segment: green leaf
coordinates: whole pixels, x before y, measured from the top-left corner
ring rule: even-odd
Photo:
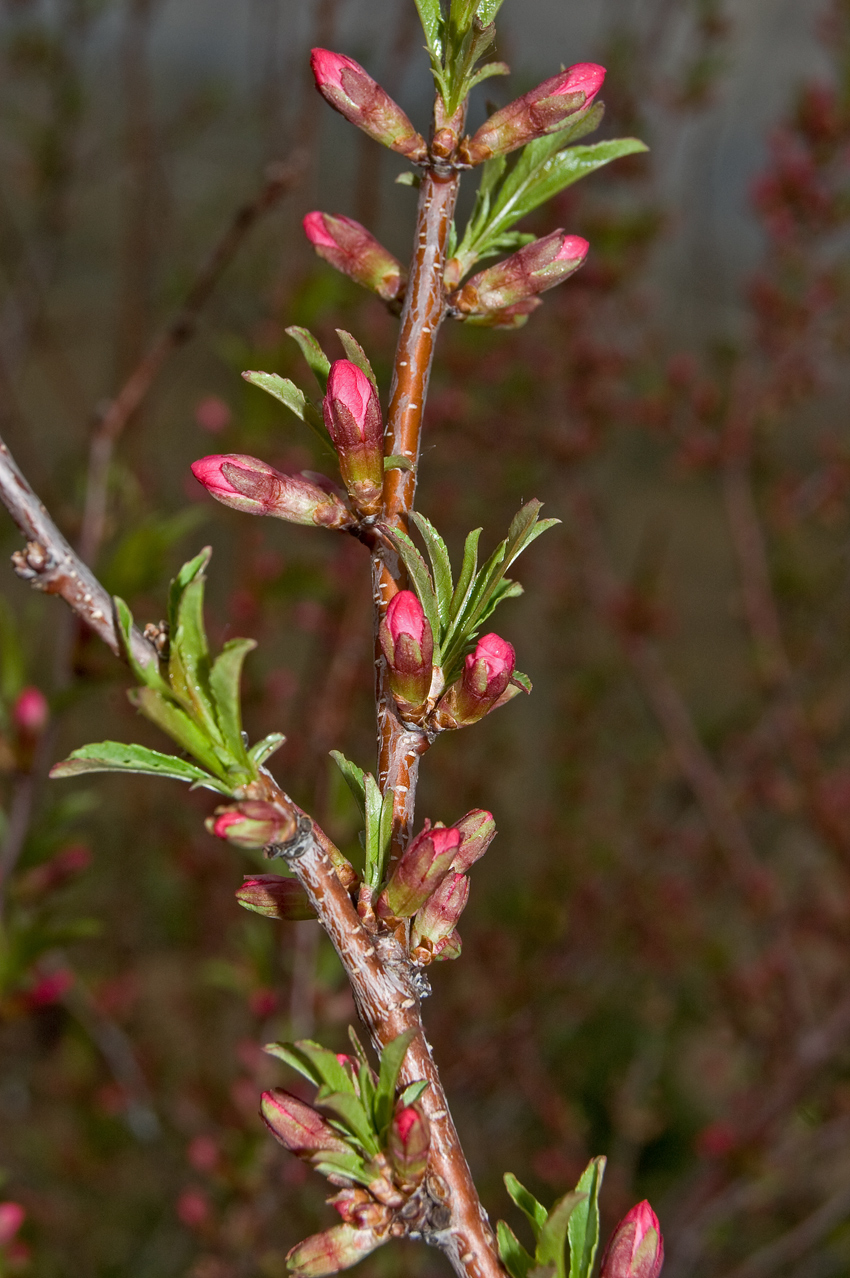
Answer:
[[[365,816],[365,879],[369,887],[376,891],[380,885],[392,835],[392,791],[388,791],[386,795],[382,795],[379,787],[372,774],[364,774]]]
[[[354,1086],[352,1078],[337,1058],[335,1053],[310,1040],[300,1040],[294,1043],[274,1043],[266,1045],[264,1051],[277,1057],[311,1081],[318,1087],[325,1087],[329,1093],[341,1093],[348,1092],[354,1095]]]
[[[325,394],[330,367],[330,362],[325,354],[316,338],[305,328],[297,326],[290,326],[284,331],[296,341],[307,363],[317,380],[322,396]]]
[[[204,572],[212,554],[212,549],[208,545],[192,559],[183,565],[170,584],[169,592],[168,613],[169,631],[173,634],[178,624],[178,612],[180,601],[185,590],[198,576]]]
[[[242,738],[241,693],[241,676],[244,659],[257,645],[255,640],[235,638],[226,642],[221,652],[214,661],[210,671],[209,682],[219,726],[225,742],[236,759],[244,760],[246,767],[251,763]]]
[[[583,1173],[576,1187],[576,1192],[584,1193],[587,1197],[572,1211],[568,1221],[568,1236],[570,1248],[570,1263],[569,1278],[589,1278],[592,1272],[599,1239],[599,1214],[598,1199],[607,1159],[601,1156],[593,1159]]]
[[[51,778],[62,778],[94,772],[131,772],[172,778],[191,783],[226,795],[230,793],[229,789],[207,773],[185,760],[137,745],[106,741],[85,746],[72,752],[68,759],[54,765],[50,772]]]
[[[334,761],[342,774],[364,818],[366,814],[366,800],[364,771],[344,756],[340,751],[332,750],[329,755]]]
[[[260,767],[285,743],[286,739],[284,734],[277,732],[273,732],[254,744],[248,751],[248,757],[255,766]]]
[[[368,1186],[374,1178],[374,1171],[367,1171],[363,1158],[355,1152],[345,1153],[334,1151],[321,1151],[321,1161],[312,1164],[321,1175],[342,1175],[364,1186]]]
[[[335,329],[343,347],[347,359],[358,367],[367,376],[377,395],[378,391],[378,384],[371,364],[363,349],[353,336],[345,330]]]
[[[384,458],[384,471],[396,469],[407,471],[412,471],[415,467],[410,459],[402,455],[392,455]]]
[[[115,596],[113,600],[118,629],[129,665],[134,675],[139,682],[160,692],[165,695],[171,695],[168,685],[160,673],[158,661],[152,661],[146,666],[141,666],[134,657],[130,636],[134,621],[132,613],[123,599]]]
[[[409,1085],[402,1093],[400,1098],[402,1105],[406,1107],[412,1105],[418,1101],[430,1084],[427,1080],[417,1080]]]
[[[460,575],[452,597],[450,611],[452,619],[456,618],[465,604],[475,576],[477,565],[478,545],[482,529],[478,528],[470,532],[466,538]]]
[[[502,1261],[512,1278],[526,1278],[534,1263],[533,1258],[522,1245],[506,1222],[499,1220],[497,1224],[497,1235],[499,1255]]]
[[[432,566],[438,613],[441,624],[441,634],[450,621],[453,584],[450,558],[444,541],[430,521],[418,512],[413,511],[410,516],[426,545]]]
[[[432,57],[438,61],[442,59],[444,26],[440,5],[440,0],[415,0],[417,9],[429,51]]]
[[[372,1126],[371,1119],[361,1100],[353,1091],[333,1092],[323,1085],[316,1094],[316,1103],[330,1110],[356,1139],[367,1154],[373,1155],[379,1152],[379,1144]]]
[[[431,628],[434,640],[434,665],[440,665],[440,631],[439,612],[435,590],[428,569],[422,556],[408,535],[400,530],[381,525],[383,533],[397,551],[411,579],[412,584]]]
[[[477,11],[478,18],[483,25],[488,25],[492,24],[504,0],[480,0]]]
[[[548,1214],[546,1210],[529,1191],[524,1188],[512,1173],[506,1173],[503,1179],[508,1193],[514,1203],[527,1218],[532,1228],[535,1239],[539,1238],[543,1227],[546,1222]]]
[[[486,64],[469,77],[466,82],[467,92],[485,80],[492,77],[510,74],[510,67],[506,63],[499,61],[494,61]]]
[[[175,621],[169,635],[169,680],[172,692],[203,727],[211,740],[221,746],[224,741],[216,715],[209,681],[210,671],[210,656],[204,624],[203,607],[206,580],[204,571],[209,558],[208,554],[189,580],[180,590],[174,601],[173,610]]]
[[[390,1041],[382,1050],[378,1083],[376,1091],[374,1109],[375,1127],[381,1139],[388,1128],[392,1118],[395,1101],[395,1095],[400,1069],[410,1044],[416,1035],[416,1029],[409,1029]]]
[[[224,780],[225,770],[214,743],[184,709],[169,697],[164,696],[147,687],[128,690],[128,698],[137,709],[205,767]]]
[[[247,382],[264,390],[284,405],[313,431],[326,453],[336,455],[327,433],[322,414],[313,402],[292,381],[273,374],[255,371],[246,371],[241,374]]]
[[[566,1278],[565,1248],[569,1220],[576,1207],[587,1198],[587,1194],[574,1191],[565,1195],[553,1205],[539,1234],[535,1255],[535,1260],[538,1266],[554,1266],[556,1278]]]

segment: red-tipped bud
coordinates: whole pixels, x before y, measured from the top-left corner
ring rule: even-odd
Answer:
[[[287,475],[254,457],[238,454],[209,455],[193,463],[191,468],[195,477],[215,499],[232,508],[254,515],[268,515],[295,523],[336,529],[350,526],[354,521],[350,511],[332,490],[332,485],[322,477],[304,474]]]
[[[311,54],[311,64],[317,88],[327,102],[351,122],[380,143],[405,156],[413,163],[422,163],[427,157],[427,147],[425,141],[402,110],[357,62],[343,55],[315,47]]]
[[[458,153],[462,162],[475,165],[496,155],[503,155],[537,138],[557,132],[573,122],[578,114],[587,110],[601,87],[605,76],[605,69],[591,62],[574,66],[550,78],[492,115],[471,139],[463,139]]]
[[[321,1161],[320,1155],[327,1152],[344,1153],[349,1152],[347,1145],[314,1109],[283,1089],[277,1088],[262,1094],[260,1112],[263,1119],[277,1140],[291,1152],[309,1161]]]
[[[388,667],[389,684],[403,718],[410,718],[422,712],[432,681],[433,637],[431,629],[417,596],[408,589],[397,593],[390,602],[379,632],[381,648]]]
[[[415,916],[411,933],[411,950],[423,949],[433,951],[454,933],[458,921],[467,903],[470,887],[468,878],[462,873],[450,872]]]
[[[319,1234],[311,1236],[288,1252],[286,1259],[289,1272],[294,1278],[321,1278],[353,1266],[387,1240],[387,1235],[379,1236],[370,1228],[356,1228],[348,1224],[340,1224]]]
[[[405,1192],[410,1192],[422,1182],[427,1168],[430,1145],[430,1126],[426,1115],[418,1104],[404,1106],[400,1101],[396,1107],[388,1137],[387,1149],[395,1180]]]
[[[492,814],[486,810],[476,809],[471,811],[453,825],[461,834],[461,842],[450,868],[457,872],[465,872],[483,856],[496,834],[495,822]]]
[[[631,1209],[615,1229],[609,1241],[601,1262],[600,1278],[657,1278],[662,1268],[664,1257],[664,1247],[658,1219],[648,1201],[644,1200]]]
[[[325,424],[337,450],[342,477],[348,491],[360,511],[366,515],[374,515],[379,508],[383,483],[383,423],[377,394],[370,380],[355,363],[344,359],[332,363],[323,408]]]
[[[297,819],[293,811],[286,811],[271,803],[259,800],[246,800],[236,805],[217,809],[215,815],[206,820],[206,827],[210,833],[245,849],[257,849],[289,842],[297,833]]]
[[[307,214],[303,220],[304,231],[319,256],[340,271],[388,302],[398,301],[403,297],[407,276],[402,264],[372,236],[361,224],[350,218],[315,211]]]
[[[316,914],[299,882],[292,878],[271,874],[244,876],[243,884],[235,893],[236,899],[243,907],[266,917],[289,921],[302,921],[316,918]]]
[[[12,720],[21,736],[30,739],[34,739],[41,735],[49,720],[49,708],[47,700],[39,688],[32,686],[27,686],[19,693],[12,708]]]
[[[434,715],[435,724],[442,728],[455,728],[473,724],[520,690],[511,683],[515,668],[515,654],[512,646],[492,632],[480,638],[474,651],[466,657],[464,670],[460,679],[449,688],[437,705]]]
[[[423,905],[445,877],[460,845],[461,836],[457,828],[432,827],[426,822],[426,828],[412,840],[401,857],[387,886],[378,899],[377,911],[383,918],[392,915],[399,919],[411,917]]]
[[[507,308],[524,304],[536,295],[564,281],[583,264],[589,248],[588,242],[580,236],[566,235],[562,229],[525,246],[507,259],[475,275],[449,298],[450,305],[462,315],[486,315],[491,312],[502,312]]]

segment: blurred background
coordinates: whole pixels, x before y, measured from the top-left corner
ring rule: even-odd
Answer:
[[[604,1231],[645,1195],[663,1220],[669,1278],[832,1278],[850,1269],[850,620],[847,253],[850,227],[850,3],[846,0],[507,0],[498,50],[515,74],[485,87],[500,105],[569,62],[596,60],[609,67],[603,135],[639,134],[652,148],[570,189],[527,225],[541,235],[560,225],[591,240],[588,264],[516,333],[445,326],[432,382],[419,504],[456,552],[473,526],[491,548],[522,501],[536,495],[561,522],[517,566],[527,593],[497,618],[536,690],[470,732],[443,738],[423,762],[420,815],[451,822],[475,805],[493,809],[500,836],[474,873],[461,961],[433,969],[426,1023],[484,1202],[521,1232],[500,1179],[510,1169],[547,1204],[573,1185],[590,1155],[608,1154]],[[309,432],[239,374],[257,368],[306,379],[288,324],[308,325],[337,358],[336,326],[361,340],[386,391],[397,321],[308,251],[299,220],[311,208],[357,217],[406,259],[416,195],[393,181],[403,165],[330,112],[310,85],[307,50],[320,43],[360,59],[424,128],[429,73],[409,0],[3,0],[0,10],[0,412],[4,439],[62,528],[142,622],[163,617],[169,576],[204,544],[213,545],[207,620],[212,637],[255,636],[244,691],[250,737],[281,729],[289,740],[272,765],[281,782],[356,857],[356,814],[327,750],[373,767],[367,565],[361,547],[334,536],[240,515],[213,504],[190,476],[189,462],[209,452],[252,452],[284,470],[317,464]],[[341,1049],[355,1012],[333,953],[312,924],[283,924],[244,914],[232,894],[256,863],[204,832],[213,800],[163,780],[102,778],[47,783],[46,768],[78,745],[107,738],[164,746],[127,703],[127,672],[53,600],[38,596],[8,571],[0,579],[0,835],[0,1200],[26,1213],[0,1209],[0,1271],[49,1278],[278,1278],[289,1246],[332,1221],[320,1181],[267,1138],[255,1113],[262,1088],[289,1081],[260,1045],[307,1034]],[[362,1265],[364,1276],[447,1273],[437,1253],[392,1243]],[[4,556],[21,541],[0,516]]]

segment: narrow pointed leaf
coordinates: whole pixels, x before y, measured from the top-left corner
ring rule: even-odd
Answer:
[[[367,1171],[364,1159],[354,1151],[349,1154],[333,1151],[322,1151],[321,1160],[313,1165],[319,1173],[326,1176],[333,1175],[343,1175],[364,1186],[368,1186],[374,1177],[373,1173]]]
[[[130,689],[127,697],[138,710],[206,768],[223,778],[225,770],[213,743],[198,724],[174,701],[161,695],[149,687]]]
[[[376,1130],[381,1134],[387,1129],[392,1118],[395,1100],[395,1095],[399,1072],[405,1055],[416,1033],[415,1029],[409,1029],[394,1039],[383,1048],[381,1056],[379,1076],[375,1099],[374,1113]]]
[[[547,1219],[540,1231],[535,1254],[535,1260],[538,1266],[555,1266],[556,1278],[566,1278],[565,1248],[569,1219],[574,1210],[587,1198],[587,1194],[574,1191],[565,1195],[555,1203],[548,1214]]]
[[[546,1210],[529,1191],[524,1188],[512,1173],[506,1173],[503,1178],[508,1193],[514,1203],[523,1213],[531,1225],[535,1239],[539,1238],[542,1229],[546,1222],[548,1214]]]
[[[329,755],[334,761],[342,774],[364,818],[366,813],[365,782],[365,775],[363,770],[344,756],[340,751],[332,750]]]
[[[300,1040],[295,1043],[271,1043],[266,1045],[264,1049],[267,1053],[280,1059],[319,1087],[325,1086],[330,1093],[349,1092],[354,1095],[354,1084],[349,1074],[337,1058],[336,1054],[309,1040]]]
[[[442,58],[443,48],[443,20],[440,5],[440,0],[415,0],[417,9],[428,47],[432,57],[438,60]]]
[[[414,1104],[424,1093],[430,1084],[427,1080],[417,1080],[409,1085],[402,1093],[400,1098],[402,1105],[406,1107]]]
[[[298,345],[308,365],[315,376],[322,395],[326,393],[327,381],[330,369],[330,362],[315,337],[305,328],[297,326],[290,326],[284,330]]]
[[[134,621],[132,613],[125,601],[116,595],[113,600],[119,633],[121,637],[125,653],[132,671],[138,682],[167,695],[169,691],[168,685],[161,675],[158,662],[153,661],[143,667],[135,659],[130,638],[130,634]]]
[[[499,1220],[497,1224],[497,1235],[499,1255],[511,1278],[526,1278],[534,1263],[533,1258],[522,1245],[506,1222]]]
[[[137,745],[106,741],[85,746],[73,752],[68,759],[54,765],[50,772],[51,778],[63,778],[93,772],[131,772],[171,778],[187,782],[225,794],[231,793],[221,782],[200,768],[185,760]]]
[[[368,885],[375,891],[379,886],[383,875],[383,868],[392,831],[392,791],[388,792],[389,820],[385,814],[387,803],[371,773],[364,776],[365,808],[365,878]]]
[[[257,767],[262,766],[286,741],[285,735],[278,732],[273,732],[254,744],[248,751],[248,757]]]
[[[378,1153],[379,1145],[370,1118],[360,1098],[352,1091],[334,1092],[324,1086],[317,1092],[316,1103],[332,1112],[369,1155]]]
[[[210,688],[214,701],[217,720],[223,737],[231,753],[237,758],[243,758],[248,765],[249,759],[242,737],[241,694],[241,676],[244,659],[257,645],[255,640],[235,638],[227,642],[212,665],[209,678]]]
[[[169,591],[168,616],[169,629],[172,635],[178,626],[178,612],[180,601],[185,590],[205,569],[212,555],[212,547],[205,547],[198,555],[183,565],[171,583]]]
[[[311,429],[321,444],[324,451],[330,456],[335,454],[326,429],[322,415],[313,402],[292,381],[273,374],[257,371],[245,371],[242,375],[245,381],[264,390],[283,404],[297,417]]]
[[[426,545],[431,563],[441,629],[446,627],[450,620],[453,585],[451,565],[447,547],[441,536],[429,520],[414,510],[410,516]]]
[[[482,529],[478,528],[470,532],[466,538],[460,574],[452,598],[450,612],[453,620],[459,615],[467,599],[475,577],[477,567],[478,545]]]
[[[600,1156],[592,1160],[581,1176],[575,1190],[588,1196],[573,1210],[568,1221],[568,1236],[570,1251],[570,1261],[569,1278],[589,1278],[592,1273],[599,1240],[599,1194],[606,1164],[605,1156]]]
[[[405,471],[412,471],[414,468],[413,464],[409,458],[402,455],[392,455],[384,458],[384,468],[385,472],[389,470],[398,469]]]

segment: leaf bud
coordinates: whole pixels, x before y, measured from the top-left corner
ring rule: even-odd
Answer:
[[[289,842],[297,832],[297,819],[294,811],[286,811],[271,803],[261,800],[245,800],[236,805],[218,808],[213,816],[206,819],[205,826],[210,833],[239,847],[247,849],[257,849]]]
[[[485,810],[473,809],[453,825],[461,834],[461,843],[451,865],[452,871],[465,872],[483,856],[496,834],[495,822],[492,814]]]
[[[346,1223],[360,1229],[366,1228],[382,1230],[388,1226],[391,1220],[391,1211],[386,1205],[378,1203],[367,1190],[359,1187],[343,1189],[329,1201]]]
[[[440,728],[455,728],[473,724],[517,693],[520,689],[512,684],[515,670],[515,655],[513,647],[493,632],[478,640],[475,650],[466,656],[463,674],[447,691],[438,703],[434,715],[435,725]]]
[[[449,304],[462,315],[484,315],[523,305],[538,294],[564,281],[583,264],[590,246],[581,236],[568,235],[561,229],[528,244],[506,259],[474,275],[458,290],[449,296]]]
[[[342,216],[313,211],[305,216],[302,223],[305,233],[319,256],[359,284],[369,289],[388,302],[398,301],[404,296],[407,274],[400,262],[373,237],[368,230],[355,220]]]
[[[367,1228],[356,1228],[344,1222],[319,1234],[311,1236],[290,1250],[286,1258],[288,1269],[293,1278],[321,1278],[353,1266],[387,1240],[385,1236],[379,1236],[374,1230]]]
[[[430,1127],[428,1119],[418,1103],[406,1106],[399,1102],[396,1107],[388,1136],[387,1150],[395,1179],[405,1192],[410,1192],[419,1186],[424,1178],[427,1167],[430,1144]]]
[[[378,142],[403,155],[412,163],[423,163],[427,158],[427,145],[404,112],[355,60],[322,48],[313,48],[311,55],[311,64],[317,88],[328,103],[348,120]]]
[[[383,483],[383,425],[379,400],[373,384],[357,365],[344,359],[332,363],[323,404],[325,424],[337,450],[342,478],[353,501],[363,515],[375,515],[380,506]]]
[[[476,165],[494,156],[506,154],[538,138],[557,132],[566,127],[577,114],[589,107],[602,85],[606,70],[597,64],[581,63],[560,72],[496,112],[485,122],[472,138],[466,138],[460,143],[459,156],[462,163]]]
[[[309,1161],[321,1161],[319,1155],[330,1152],[349,1153],[349,1148],[328,1123],[310,1106],[280,1087],[263,1093],[260,1110],[261,1117],[277,1140],[291,1152]]]
[[[389,685],[403,718],[410,718],[421,712],[428,696],[432,680],[433,638],[431,628],[418,598],[412,591],[404,590],[398,592],[391,600],[379,630],[379,642],[388,667]]]
[[[254,457],[239,454],[209,455],[191,464],[191,469],[195,477],[216,500],[231,508],[255,515],[267,515],[303,525],[312,525],[334,529],[347,527],[355,523],[351,513],[333,490],[331,483],[323,477],[305,473],[288,475]]]
[[[609,1241],[601,1262],[600,1278],[656,1278],[662,1268],[664,1257],[663,1239],[658,1219],[648,1201],[644,1200],[631,1209],[615,1229]]]
[[[393,916],[399,919],[411,917],[425,903],[447,874],[460,845],[461,835],[457,828],[431,827],[427,821],[425,829],[410,842],[398,862],[386,887],[377,900],[377,913],[382,917]]]
[[[244,876],[243,884],[235,893],[236,899],[243,907],[266,917],[289,921],[302,921],[316,918],[316,914],[302,886],[296,879],[273,874]]]
[[[415,916],[411,933],[411,950],[422,948],[431,951],[432,955],[439,945],[454,933],[457,923],[467,903],[470,887],[468,878],[462,873],[450,872],[443,879],[438,887]]]

